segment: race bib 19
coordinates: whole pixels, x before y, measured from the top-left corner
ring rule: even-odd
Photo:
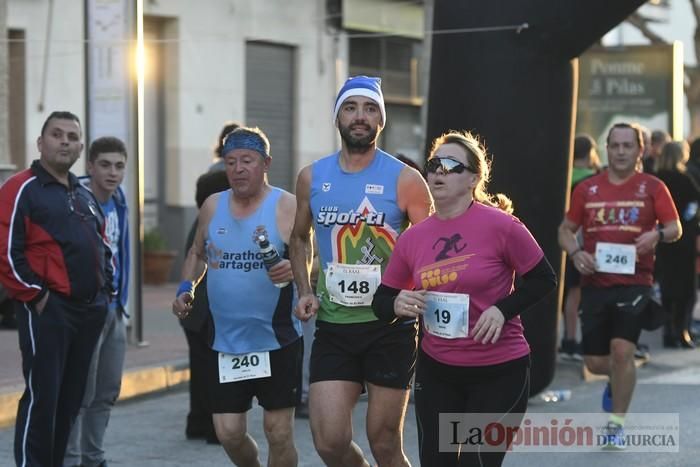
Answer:
[[[269,356],[269,352],[253,352],[245,354],[234,355],[220,352],[218,361],[219,371],[219,383],[227,383],[245,380],[262,378],[271,376],[271,372]]]
[[[425,296],[426,300],[426,306],[423,321],[425,329],[429,333],[442,338],[451,339],[467,337],[468,333],[469,315],[469,294],[464,294],[433,292],[427,292]]]
[[[635,273],[636,253],[636,245],[599,242],[596,245],[596,253],[595,255],[597,267],[597,272],[617,274],[624,274],[631,275]]]
[[[325,276],[326,282],[326,287],[331,302],[350,307],[363,306],[370,306],[375,292],[379,285],[381,280],[381,269],[379,265],[356,265],[333,263],[329,263]]]

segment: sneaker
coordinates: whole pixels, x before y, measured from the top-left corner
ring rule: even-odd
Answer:
[[[625,443],[625,439],[624,430],[622,426],[611,421],[609,421],[604,430],[605,434],[605,442],[603,449],[607,450],[618,451],[624,450],[626,448]]]
[[[602,400],[602,409],[606,412],[611,413],[613,409],[612,394],[611,384],[608,382],[603,393]]]
[[[562,339],[561,344],[559,351],[563,359],[574,361],[583,361],[581,345],[580,343],[573,339]]]
[[[650,355],[649,348],[646,344],[637,344],[636,351],[635,349],[634,357],[636,360],[640,360],[647,361],[650,359]]]

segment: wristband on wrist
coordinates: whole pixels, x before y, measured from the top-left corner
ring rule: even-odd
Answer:
[[[657,227],[657,231],[659,235],[659,242],[663,242],[664,241],[664,237],[663,226],[660,224],[658,224]]]
[[[194,285],[192,281],[182,281],[176,293],[176,298],[180,296],[181,294],[185,293],[189,293],[192,298],[194,298]]]
[[[577,253],[582,251],[583,250],[579,247],[572,252],[568,254],[569,258],[573,258]]]

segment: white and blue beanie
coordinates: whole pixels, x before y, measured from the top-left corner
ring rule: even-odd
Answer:
[[[381,79],[377,77],[370,77],[362,75],[358,75],[347,79],[345,83],[341,88],[335,101],[333,121],[337,119],[338,114],[341,104],[348,98],[352,96],[363,96],[371,99],[377,103],[380,109],[382,117],[382,125],[386,125],[386,114],[383,95],[381,89]]]

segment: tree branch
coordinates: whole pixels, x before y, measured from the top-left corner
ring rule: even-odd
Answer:
[[[696,24],[700,24],[700,5],[694,0],[689,0],[694,16],[695,16]]]
[[[649,24],[650,20],[636,12],[627,18],[627,22],[638,29],[643,36],[648,39],[651,43],[656,44],[666,44],[669,42],[654,32],[650,29]]]

